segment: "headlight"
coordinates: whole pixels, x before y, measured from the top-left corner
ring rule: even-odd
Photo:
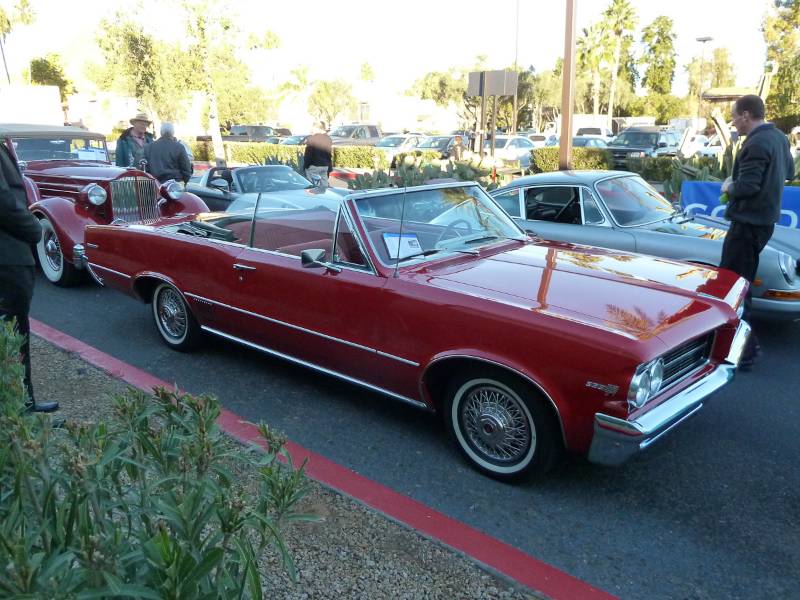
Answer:
[[[164,184],[163,190],[166,195],[173,200],[179,200],[184,192],[183,186],[178,182],[173,180],[168,182]]]
[[[89,202],[96,206],[102,205],[106,201],[107,197],[107,193],[102,187],[97,184],[93,183],[86,187],[84,191]]]
[[[643,364],[638,367],[632,379],[628,395],[628,403],[631,408],[640,408],[653,396],[660,390],[663,382],[663,374],[664,365],[663,360],[660,358]]]
[[[786,280],[789,284],[794,284],[797,278],[797,264],[791,256],[782,252],[779,255],[779,264],[782,272]]]

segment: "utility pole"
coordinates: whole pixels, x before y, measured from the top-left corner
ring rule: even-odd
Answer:
[[[701,59],[699,80],[698,87],[698,100],[697,117],[700,118],[702,98],[704,71],[704,55],[706,43],[713,40],[713,38],[709,36],[696,37],[696,41],[701,43]]]
[[[519,11],[520,1],[516,0],[515,36],[514,72],[518,72],[518,51],[519,29]],[[513,98],[512,127],[511,134],[516,134],[517,132],[518,99],[518,93],[515,91]]]
[[[562,75],[562,108],[559,150],[559,169],[564,171],[572,168],[572,121],[574,101],[575,73],[576,8],[576,0],[567,0],[566,7],[565,42]]]

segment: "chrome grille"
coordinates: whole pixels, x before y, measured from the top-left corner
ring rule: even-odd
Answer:
[[[140,222],[155,221],[160,217],[157,205],[158,197],[158,185],[156,181],[147,177],[139,176],[137,177],[124,177],[111,182],[111,203],[114,219],[120,219],[127,222]]]
[[[709,358],[714,335],[710,333],[700,338],[696,339],[681,345],[663,356],[664,364],[664,378],[662,389],[680,380],[692,371],[706,362]]]

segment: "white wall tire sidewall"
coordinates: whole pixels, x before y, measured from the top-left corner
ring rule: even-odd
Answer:
[[[531,411],[527,404],[518,393],[506,385],[494,379],[486,378],[477,378],[465,381],[458,389],[454,395],[450,410],[450,416],[451,426],[457,441],[463,452],[477,465],[484,470],[504,476],[512,476],[526,470],[532,463],[536,455],[537,443],[536,426]],[[474,451],[461,430],[461,423],[459,417],[459,408],[465,397],[465,392],[469,389],[481,385],[494,385],[515,399],[520,405],[528,421],[531,432],[531,445],[524,458],[515,464],[504,467],[487,461]]]
[[[51,234],[57,238],[57,234],[51,222],[46,218],[41,218],[40,223],[42,227],[42,237],[36,246],[41,269],[46,278],[52,283],[57,283],[61,281],[64,275],[65,261],[63,253],[63,249],[61,249],[61,269],[55,269],[50,263],[44,246],[46,238]],[[59,242],[59,248],[61,248],[60,240]]]
[[[180,292],[172,285],[165,283],[161,283],[157,287],[153,295],[152,304],[153,315],[158,332],[164,341],[171,346],[181,346],[186,340],[189,334],[190,326],[190,321],[191,315],[189,314],[187,305]],[[167,289],[171,290],[177,294],[180,298],[187,322],[184,333],[178,340],[164,329],[158,313],[159,299],[160,294]]]

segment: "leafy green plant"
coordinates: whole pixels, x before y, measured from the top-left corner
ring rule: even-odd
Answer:
[[[346,168],[385,169],[389,167],[388,161],[386,156],[383,152],[372,146],[333,146],[333,164],[335,167]]]
[[[670,157],[646,157],[644,158],[629,158],[627,161],[627,170],[631,172],[638,173],[644,180],[661,182],[669,178],[672,172],[674,158]]]
[[[294,509],[306,491],[303,467],[295,468],[284,446],[286,440],[262,424],[260,432],[266,442],[266,453],[236,447],[224,437],[216,423],[220,410],[219,401],[209,396],[194,396],[158,389],[151,395],[133,389],[114,398],[114,417],[107,423],[87,424],[70,422],[62,429],[54,430],[48,416],[25,413],[18,338],[8,324],[0,332],[0,565],[0,596],[20,598],[182,598],[263,598],[264,583],[257,559],[267,551],[278,552],[288,573],[296,579],[293,562],[281,533],[291,521],[306,518]],[[233,470],[236,466],[255,469],[259,478],[257,489],[243,489]]]
[[[609,151],[596,148],[573,148],[573,168],[577,170],[606,170],[613,168],[613,159]],[[545,147],[543,148],[536,148],[531,151],[531,172],[536,173],[555,171],[559,170],[559,147]]]

